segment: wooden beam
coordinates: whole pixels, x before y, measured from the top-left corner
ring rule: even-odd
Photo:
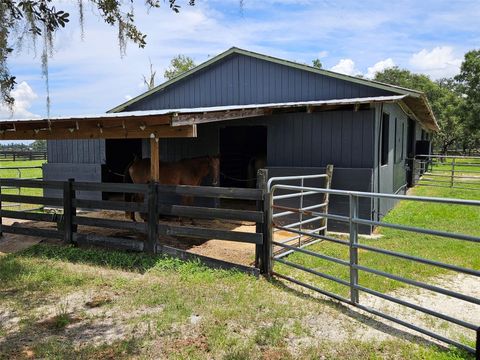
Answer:
[[[150,140],[151,160],[151,181],[155,182],[159,182],[160,180],[160,158],[159,139],[157,138],[151,138]]]
[[[185,114],[177,115],[172,117],[172,126],[180,126],[214,122],[246,118],[262,116],[266,115],[271,113],[271,110],[267,108],[256,108],[254,109],[233,110],[227,111],[211,112],[200,114]]]
[[[78,129],[73,125],[69,128],[57,128],[53,127],[49,130],[48,128],[26,129],[13,128],[7,129],[0,129],[0,140],[38,140],[43,139],[47,140],[64,139],[121,139],[152,138],[150,137],[160,138],[197,137],[196,125],[173,127],[169,125],[158,125],[138,124],[134,127],[130,125],[124,127],[120,125],[113,127],[108,127],[101,123],[90,123],[80,123]]]
[[[45,119],[37,120],[5,121],[0,121],[0,130],[11,129],[14,127],[18,130],[45,129],[63,128],[88,127],[94,124],[100,123],[105,127],[109,127],[122,126],[133,127],[141,123],[152,126],[157,125],[169,125],[171,121],[171,116],[163,115],[161,116],[135,116],[84,118],[78,117],[54,119],[50,120]]]

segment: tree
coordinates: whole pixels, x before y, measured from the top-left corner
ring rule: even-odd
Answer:
[[[439,124],[440,130],[434,136],[434,146],[440,149],[441,153],[445,154],[449,147],[459,141],[465,136],[464,125],[464,101],[462,97],[458,92],[458,84],[452,79],[443,79],[436,81],[432,81],[428,76],[421,74],[415,74],[405,69],[401,69],[397,67],[392,67],[376,74],[374,80],[424,92],[431,104],[432,110]]]
[[[21,48],[23,43],[30,39],[35,45],[38,38],[42,38],[42,51],[41,55],[42,73],[45,79],[47,92],[47,113],[49,109],[48,59],[53,55],[53,39],[56,31],[66,26],[70,19],[70,14],[56,7],[53,0],[0,0],[0,103],[13,106],[14,100],[10,94],[16,83],[16,77],[10,73],[8,66],[8,60],[16,47]],[[142,48],[146,46],[146,35],[142,33],[136,24],[133,8],[133,0],[123,2],[119,0],[77,0],[81,28],[83,34],[84,5],[88,3],[97,8],[102,19],[109,25],[117,27],[120,53],[124,56],[126,49],[126,44],[130,41]],[[144,0],[145,5],[148,9],[159,8],[162,2],[161,0]],[[169,7],[177,14],[180,9],[179,0],[168,0]],[[182,0],[191,6],[195,5],[195,0]]]
[[[455,77],[455,79],[458,83],[459,92],[461,93],[464,98],[464,111],[466,115],[466,123],[469,133],[477,139],[480,138],[480,59],[480,50],[473,50],[466,53],[461,66],[460,74]]]
[[[155,81],[156,71],[153,70],[153,66],[150,60],[150,74],[148,80],[147,78],[144,74],[143,77],[143,81],[149,91],[155,87]]]
[[[164,72],[164,77],[169,80],[195,67],[196,65],[193,60],[193,59],[187,56],[179,54],[171,60],[169,68]]]
[[[318,58],[313,60],[312,59],[312,63],[313,67],[315,67],[319,69],[322,69],[322,65],[323,66],[320,60]]]
[[[47,144],[46,140],[35,140],[30,146],[33,151],[46,151],[47,149]]]

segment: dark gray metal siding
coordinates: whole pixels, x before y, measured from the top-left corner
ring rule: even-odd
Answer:
[[[405,160],[395,159],[395,150],[402,144],[401,131],[401,125],[403,122],[405,131],[403,141],[403,159],[407,158],[407,136],[406,132],[408,121],[408,117],[398,104],[384,104],[383,106],[377,105],[377,112],[375,124],[375,140],[374,144],[375,148],[374,191],[382,193],[402,193],[406,188],[407,179],[406,176]],[[389,126],[389,141],[388,164],[380,166],[381,140],[381,125],[383,112],[390,115]],[[397,202],[393,200],[384,198],[375,200],[375,206],[376,218],[380,219],[390,211],[394,207]],[[396,126],[397,122],[397,133],[395,132]]]
[[[57,163],[48,163],[43,165],[43,176],[45,180],[53,180],[64,181],[72,177],[75,181],[102,182],[102,165],[98,164],[79,164]],[[101,192],[78,192],[77,197],[84,199],[90,199],[101,200],[102,196]],[[62,197],[62,190],[44,189],[44,195],[48,197]]]
[[[281,102],[336,99],[389,95],[393,94],[387,91],[298,69],[243,55],[234,54],[190,76],[127,107],[124,111],[193,107]]]
[[[319,167],[331,164],[338,167],[349,168],[372,168],[374,164],[374,110],[363,110],[358,112],[348,111],[335,111],[312,113],[300,113],[282,114],[265,117],[241,120],[198,125],[198,138],[172,139],[160,139],[160,155],[162,160],[171,161],[198,156],[219,154],[219,128],[227,126],[267,125],[267,162],[269,166],[308,167]],[[143,157],[150,157],[149,142],[144,140]]]
[[[372,168],[374,164],[374,147],[373,140],[374,110],[354,111],[336,111],[322,112],[310,114],[306,113],[296,113],[272,116],[267,118],[268,130],[268,166],[316,167],[332,164],[338,167],[351,168]]]
[[[84,140],[51,140],[47,141],[47,147],[48,163],[90,164],[105,164],[105,140],[94,140],[86,139]]]
[[[373,187],[373,169],[334,168],[332,180],[332,189],[372,192]],[[321,174],[325,173],[325,167],[268,167],[268,178],[283,176],[296,176],[314,174]],[[344,216],[349,216],[349,200],[348,196],[330,195],[329,213]],[[359,214],[361,218],[370,220],[372,217],[372,200],[367,198],[360,198],[359,203]],[[329,231],[338,231],[347,232],[349,229],[348,223],[329,220],[328,227]],[[304,198],[304,206],[307,206],[320,203],[323,201],[322,195],[312,195]],[[275,204],[290,207],[299,207],[299,198],[279,200]],[[319,187],[324,187],[324,180],[314,179],[308,179],[304,181],[304,186]],[[360,232],[369,234],[371,230],[370,226],[360,226]],[[299,181],[288,182],[283,181],[279,183],[294,185],[300,185]],[[292,216],[287,222],[293,222],[298,221],[298,216]]]

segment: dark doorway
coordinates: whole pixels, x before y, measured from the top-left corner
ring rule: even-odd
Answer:
[[[106,151],[106,165],[104,166],[103,177],[103,182],[123,182],[124,180],[123,175],[129,163],[133,160],[135,155],[139,156],[141,159],[142,153],[142,139],[108,139],[105,141]]]
[[[255,168],[262,164],[261,167],[266,166],[267,144],[267,127],[263,126],[233,126],[220,129],[220,150],[221,160],[220,169],[221,173],[220,180],[220,185],[226,187],[255,187],[256,179],[256,173]]]
[[[415,121],[409,118],[408,120],[407,131],[407,186],[410,187],[415,185],[414,173],[415,173],[414,168],[415,164],[414,160],[415,154]]]

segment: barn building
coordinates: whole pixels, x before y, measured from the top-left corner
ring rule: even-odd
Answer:
[[[112,109],[109,113],[170,110],[173,115],[180,109],[200,111],[204,108],[245,111],[245,117],[226,120],[217,119],[197,123],[197,136],[193,138],[178,138],[160,139],[160,157],[164,162],[205,155],[221,155],[222,186],[246,187],[248,161],[253,157],[265,154],[270,176],[323,173],[327,164],[335,165],[332,188],[385,193],[403,193],[414,181],[408,159],[416,154],[429,152],[431,133],[439,129],[427,99],[421,92],[337,73],[236,48],[231,49],[184,73]],[[63,180],[69,178],[84,181],[121,181],[119,176],[136,153],[146,157],[150,156],[149,139],[97,139],[93,140],[48,140],[48,163],[44,165],[44,179],[49,180]],[[361,204],[361,214],[379,220],[392,206],[391,201],[366,201]],[[332,206],[341,213],[345,210],[340,200],[332,200]],[[250,110],[257,108],[269,109],[258,116]]]

